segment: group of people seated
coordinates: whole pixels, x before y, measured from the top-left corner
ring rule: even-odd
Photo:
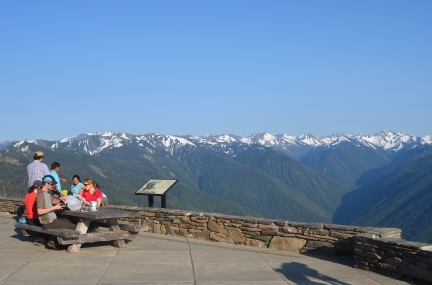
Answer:
[[[84,183],[81,182],[79,175],[74,175],[72,179],[73,183],[69,193],[78,198],[87,205],[91,201],[97,201],[98,204],[97,207],[106,206],[108,202],[107,197],[99,188],[99,185],[91,178],[84,179]]]
[[[56,214],[56,211],[61,210],[65,208],[68,195],[61,195],[56,186],[57,181],[55,179],[52,175],[46,175],[40,180],[34,181],[25,197],[24,201],[26,209],[26,218],[27,224],[39,226],[45,229],[76,229],[77,222],[74,218],[61,216]],[[81,183],[78,174],[73,177],[77,179],[78,183],[74,183],[71,188],[75,186],[76,189],[79,184],[83,186],[75,193],[71,190],[70,192],[77,198],[81,200],[83,204],[87,205],[91,201],[96,201],[99,208],[103,202],[103,194],[96,183],[91,177],[84,180],[84,183]],[[55,248],[54,241],[47,235],[39,235],[34,242]],[[52,243],[48,244],[47,239]]]
[[[69,197],[73,196],[81,200],[83,204],[87,205],[92,201],[96,201],[98,209],[102,205],[106,205],[107,201],[106,197],[92,178],[86,178],[82,184],[79,175],[74,175],[72,179],[73,183],[70,189],[65,191],[58,188],[60,184],[59,181],[65,182],[66,180],[50,173],[47,174],[47,169],[46,165],[42,163],[44,156],[43,152],[36,152],[34,156],[35,161],[28,166],[27,170],[29,178],[29,190],[25,197],[24,201],[26,209],[26,223],[32,225],[39,226],[45,229],[76,229],[77,220],[73,218],[61,215],[61,212],[56,213],[56,211],[64,209],[67,201]],[[42,244],[55,249],[57,248],[54,238],[48,235],[38,235],[34,244]],[[54,174],[58,173],[59,163],[53,163],[53,170],[57,170]]]

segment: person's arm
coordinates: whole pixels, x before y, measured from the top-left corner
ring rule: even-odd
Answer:
[[[57,204],[49,208],[39,208],[37,209],[38,215],[41,215],[46,214],[50,212],[63,209],[63,206],[59,204]]]
[[[52,203],[54,205],[58,204],[62,202],[65,202],[67,200],[67,196],[61,196],[58,198],[53,200]]]
[[[87,205],[88,202],[87,201],[83,192],[83,191],[80,190],[80,200],[83,202]]]
[[[97,198],[97,203],[98,203],[97,207],[99,208],[101,204],[102,200],[102,198]]]
[[[51,173],[47,165],[43,163],[42,164],[44,175],[44,176],[46,175],[50,175]]]
[[[59,176],[59,180],[62,182],[67,183],[67,180],[64,178],[60,178]]]

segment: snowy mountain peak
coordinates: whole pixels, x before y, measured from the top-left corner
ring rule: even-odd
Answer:
[[[296,137],[284,134],[273,134],[266,132],[255,134],[247,137],[227,134],[217,135],[191,136],[163,135],[152,133],[137,135],[109,131],[102,133],[87,133],[72,137],[65,138],[47,145],[47,141],[28,140],[12,143],[11,146],[15,148],[21,148],[25,152],[28,148],[28,144],[34,144],[49,147],[54,150],[63,147],[68,149],[93,155],[109,149],[118,148],[128,145],[139,147],[152,148],[157,148],[166,151],[172,155],[183,148],[192,147],[192,148],[201,147],[208,148],[228,154],[234,154],[234,145],[243,145],[243,148],[252,145],[259,145],[273,148],[296,158],[300,158],[313,148],[321,146],[330,146],[334,147],[343,142],[349,142],[354,143],[358,146],[362,145],[367,147],[380,148],[386,151],[391,155],[403,149],[411,149],[419,145],[428,145],[432,144],[432,135],[421,137],[414,136],[407,133],[386,131],[381,132],[371,135],[364,135],[356,133],[340,133],[319,138],[309,134],[304,134]]]

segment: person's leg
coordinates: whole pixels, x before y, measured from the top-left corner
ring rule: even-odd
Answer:
[[[72,223],[69,219],[65,219],[62,218],[58,219],[57,219],[52,222],[51,223],[42,225],[43,228],[46,229],[68,229],[75,230],[76,228],[76,224]]]
[[[72,223],[70,220],[62,218],[58,219],[57,219],[52,222],[41,226],[45,229],[68,229],[75,230],[76,228],[76,224]],[[60,244],[58,242],[57,237],[53,236],[47,243],[47,247],[57,250],[61,248]]]
[[[47,241],[52,237],[49,235],[45,234],[31,231],[32,235],[36,237],[35,241],[35,245],[36,244],[46,245]],[[26,218],[27,224],[41,227],[41,225],[38,219],[32,219]]]

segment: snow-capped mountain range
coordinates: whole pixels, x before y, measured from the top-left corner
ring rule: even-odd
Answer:
[[[220,135],[191,136],[187,135],[164,135],[152,133],[137,135],[108,131],[104,133],[86,133],[52,142],[41,140],[26,140],[12,143],[10,146],[26,151],[26,142],[54,149],[63,148],[92,155],[96,155],[104,151],[129,145],[146,149],[150,151],[153,149],[164,150],[173,155],[179,150],[191,148],[203,148],[235,155],[235,149],[239,147],[245,148],[252,145],[259,145],[276,149],[293,157],[299,159],[311,149],[319,147],[333,147],[343,142],[350,142],[358,146],[365,146],[377,149],[384,149],[390,156],[402,150],[408,150],[420,145],[432,145],[432,135],[418,137],[407,133],[384,131],[371,135],[364,135],[356,133],[348,133],[334,134],[330,136],[318,137],[308,134],[293,136],[282,134],[258,133],[247,137],[226,134]]]

